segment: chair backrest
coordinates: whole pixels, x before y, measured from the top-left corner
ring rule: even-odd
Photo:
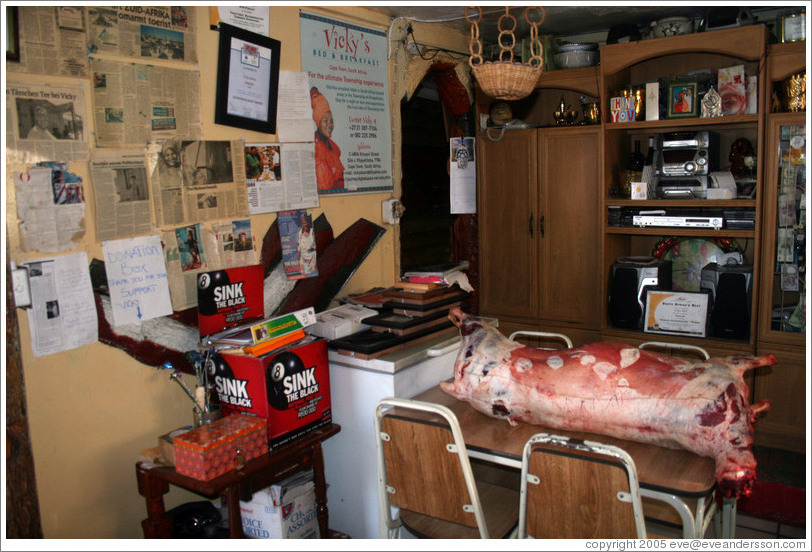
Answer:
[[[650,341],[639,344],[637,348],[644,349],[658,349],[665,350],[669,355],[676,356],[693,358],[692,355],[697,355],[702,356],[704,360],[708,360],[710,357],[709,353],[703,348],[699,346],[687,344],[662,342],[656,341]]]
[[[582,539],[605,538],[646,538],[639,487],[634,463],[630,456],[620,448],[591,441],[576,440],[565,437],[540,433],[530,438],[523,449],[519,527],[518,538],[575,538]]]
[[[376,407],[375,417],[378,457],[379,498],[382,522],[388,522],[391,530],[390,505],[396,507],[473,528],[479,527],[481,538],[489,538],[471,466],[456,416],[447,408],[439,405],[406,399],[389,398],[381,400]]]
[[[535,338],[539,343],[539,348],[547,349],[547,347],[542,347],[540,342],[544,339],[553,340],[559,340],[565,344],[567,348],[572,348],[573,344],[570,338],[564,334],[558,333],[540,331],[530,330],[518,330],[510,334],[509,339],[512,340],[519,336]]]

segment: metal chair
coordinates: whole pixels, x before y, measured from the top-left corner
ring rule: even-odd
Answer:
[[[654,523],[663,523],[667,525],[683,526],[683,538],[702,538],[712,521],[715,521],[716,535],[722,535],[721,519],[717,505],[712,492],[706,496],[692,499],[665,501],[648,497],[643,491],[643,503],[646,519]],[[698,356],[705,360],[709,360],[710,356],[706,349],[696,345],[658,341],[649,341],[640,344],[637,348],[644,349],[658,350],[672,356],[693,359]],[[724,499],[723,503],[725,508],[735,507],[735,501]]]
[[[632,458],[620,448],[592,441],[584,441],[540,432],[529,439],[523,450],[518,538],[572,538],[583,539],[606,538],[647,538],[637,472]]]
[[[408,399],[388,398],[380,401],[375,408],[375,423],[377,443],[379,511],[381,538],[399,538],[401,526],[416,536],[424,538],[500,538],[511,536],[518,520],[519,496],[517,490],[475,481],[457,417],[444,406]],[[398,508],[393,516],[393,506]]]
[[[514,340],[515,337],[519,336],[534,337],[539,338],[539,342],[542,338],[557,339],[562,341],[566,344],[566,348],[572,348],[573,344],[570,338],[564,334],[558,333],[540,331],[530,330],[518,330],[509,335],[509,340]]]

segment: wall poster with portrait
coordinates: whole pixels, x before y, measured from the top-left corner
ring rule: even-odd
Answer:
[[[317,192],[322,195],[388,191],[393,189],[392,168],[392,151],[387,53],[388,43],[385,30],[370,28],[301,11],[300,24],[302,71],[309,75],[315,149]]]

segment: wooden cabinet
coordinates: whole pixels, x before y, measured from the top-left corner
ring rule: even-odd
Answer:
[[[755,380],[752,391],[751,404],[763,400],[769,400],[771,404],[769,411],[760,415],[754,426],[754,444],[799,452],[804,452],[806,448],[806,419],[805,408],[808,383],[805,353],[805,348],[771,344],[758,343],[758,354],[772,353],[776,356],[778,363],[770,367],[760,368],[755,371]]]
[[[806,251],[805,236],[808,232],[805,223],[805,210],[802,205],[806,181],[806,156],[808,130],[805,126],[806,112],[784,112],[779,99],[775,105],[781,110],[767,114],[765,157],[763,207],[760,311],[758,333],[759,342],[779,343],[803,347],[807,339],[803,309],[798,306],[802,301],[806,286],[805,261]],[[805,42],[772,45],[768,59],[768,88],[780,95],[781,83],[790,76],[805,71]]]
[[[788,77],[805,71],[805,42],[771,45],[767,63],[767,88],[776,98],[771,104],[775,110],[767,114],[764,155],[765,161],[763,208],[758,337],[757,352],[776,354],[778,365],[756,370],[753,401],[771,400],[771,408],[755,425],[755,440],[757,444],[798,451],[804,451],[805,425],[805,394],[808,384],[805,355],[808,337],[804,299],[807,294],[805,266],[807,230],[805,223],[805,211],[802,207],[802,196],[806,193],[806,139],[808,135],[805,112],[786,112],[786,101],[782,102],[782,84]]]
[[[695,117],[669,119],[662,112],[660,120],[611,123],[609,99],[618,91],[630,86],[694,72],[715,75],[719,68],[744,65],[746,75],[758,76],[760,106],[764,105],[764,54],[766,47],[766,29],[762,24],[745,27],[641,41],[632,43],[606,45],[601,47],[601,94],[603,113],[603,141],[601,199],[601,256],[600,276],[603,298],[608,297],[611,267],[620,256],[649,256],[658,242],[667,237],[708,241],[718,238],[734,239],[744,250],[744,263],[754,265],[750,322],[747,338],[739,339],[664,336],[613,327],[609,318],[606,300],[602,301],[602,338],[630,342],[667,337],[669,341],[685,342],[706,348],[712,353],[734,350],[743,353],[755,351],[759,245],[761,161],[756,168],[756,188],[754,196],[734,199],[659,199],[635,200],[618,197],[618,176],[626,166],[635,141],[648,144],[649,138],[658,134],[677,131],[712,131],[719,136],[719,170],[729,170],[728,154],[733,143],[740,138],[747,139],[758,152],[762,146],[760,138],[763,134],[764,108],[759,107],[758,113],[707,118]],[[755,213],[754,229],[662,227],[635,227],[628,216],[625,222],[609,221],[609,209],[631,212],[638,209],[664,210],[669,214],[682,214],[688,211],[709,216],[732,209],[744,209]],[[699,279],[695,274],[696,288],[699,292]]]
[[[596,125],[507,131],[500,141],[479,140],[478,151],[479,244],[480,248],[480,310],[482,314],[499,318],[501,327],[555,331],[562,329],[598,329],[600,311],[597,244],[599,219],[597,189],[599,169],[600,127]]]

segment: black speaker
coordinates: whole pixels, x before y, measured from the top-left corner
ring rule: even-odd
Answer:
[[[653,287],[660,289],[671,289],[672,283],[672,261],[665,261],[652,257],[619,257],[611,269],[608,303],[608,312],[610,320],[613,326],[621,328],[642,329],[645,308],[646,290]]]
[[[710,334],[717,337],[737,339],[749,339],[750,317],[752,301],[752,266],[735,264],[729,265],[720,265],[716,263],[710,263],[702,269],[700,288],[709,290],[712,305],[710,315]]]

